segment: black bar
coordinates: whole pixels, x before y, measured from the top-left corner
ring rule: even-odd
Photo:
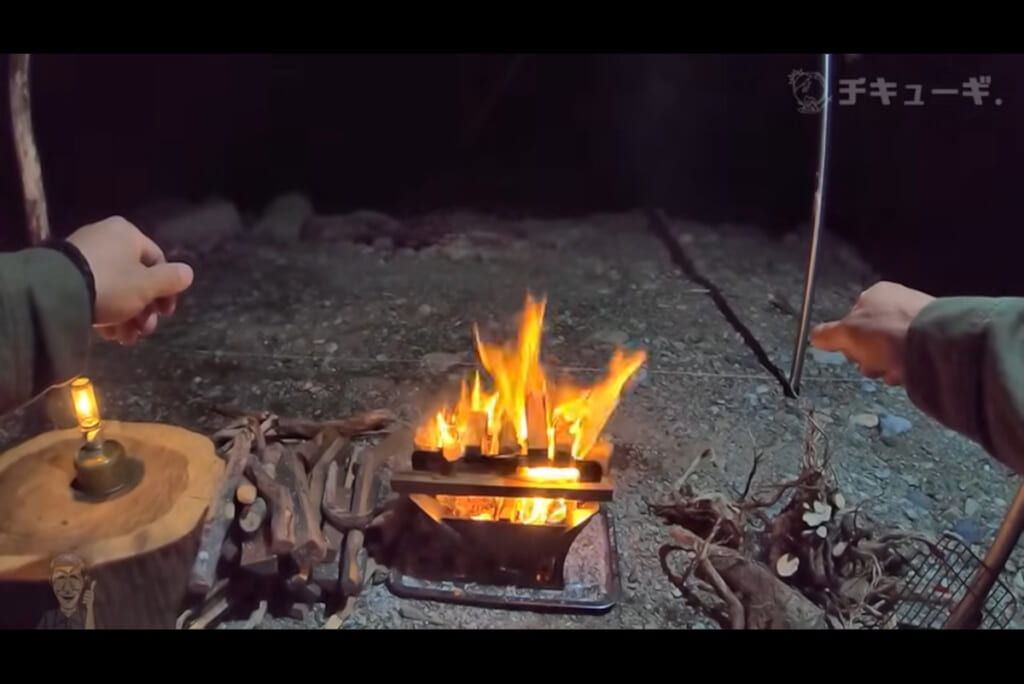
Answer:
[[[393,473],[390,483],[393,491],[400,494],[418,494],[464,496],[531,497],[562,498],[579,501],[612,501],[614,488],[610,481],[590,482],[540,483],[487,474],[465,473],[456,478],[428,472],[405,471]]]

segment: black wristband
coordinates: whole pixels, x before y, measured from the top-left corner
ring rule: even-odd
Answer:
[[[85,281],[89,297],[90,309],[90,320],[95,321],[95,306],[96,302],[95,281],[94,275],[85,257],[75,245],[65,240],[48,240],[40,245],[40,247],[56,250],[66,256],[76,267],[82,275]]]

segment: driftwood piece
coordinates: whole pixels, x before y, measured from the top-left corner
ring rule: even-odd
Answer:
[[[261,497],[257,497],[250,505],[243,507],[238,521],[240,530],[247,535],[251,535],[261,528],[266,518],[267,512],[267,507],[266,500]]]
[[[318,460],[312,467],[309,474],[309,486],[310,498],[314,502],[317,513],[317,522],[321,523],[322,519],[321,510],[326,486],[327,472],[331,464],[339,461],[344,461],[349,458],[352,450],[351,440],[343,436],[337,436],[323,451]]]
[[[249,477],[255,482],[260,495],[268,502],[270,508],[271,528],[271,543],[270,550],[276,554],[290,553],[296,546],[295,504],[290,491],[281,485],[267,473],[264,465],[254,464],[250,468]]]
[[[324,559],[312,567],[312,581],[326,591],[335,591],[339,585],[341,548],[344,542],[344,532],[333,525],[326,517],[324,510],[340,498],[341,494],[338,479],[339,468],[347,469],[352,456],[352,443],[347,437],[337,437],[326,449],[310,476],[311,499],[318,504],[318,511],[322,514],[321,529],[327,546]]]
[[[204,594],[212,588],[216,579],[216,571],[226,533],[234,516],[233,505],[236,490],[250,462],[253,437],[249,432],[243,432],[235,438],[224,474],[223,478],[210,504],[201,536],[199,550],[196,557],[189,580],[189,590],[198,594]],[[227,515],[226,508],[232,506],[231,515]]]
[[[327,544],[321,532],[319,511],[310,498],[307,476],[298,456],[293,452],[287,452],[282,458],[278,468],[276,481],[288,491],[294,503],[294,514],[295,545],[290,554],[300,567],[309,567],[314,563],[322,561],[325,556]]]
[[[826,629],[827,625],[824,611],[795,589],[778,579],[772,571],[758,561],[748,558],[736,550],[715,544],[707,544],[694,533],[678,525],[670,529],[670,536],[684,548],[700,555],[703,547],[708,546],[695,571],[698,577],[710,583],[727,603],[733,628],[758,629]]]
[[[296,437],[311,439],[323,430],[330,429],[336,430],[342,436],[350,437],[364,433],[379,431],[385,428],[395,420],[395,416],[391,411],[384,409],[376,409],[342,419],[321,421],[290,418],[279,418],[276,428],[277,434],[282,437]]]
[[[253,504],[257,498],[258,494],[256,487],[253,483],[246,478],[243,482],[239,484],[236,490],[236,501],[244,506]]]
[[[269,526],[263,526],[251,537],[243,541],[239,565],[244,571],[260,577],[269,577],[277,575],[279,567],[278,555],[272,551],[272,538]]]
[[[25,215],[28,224],[31,245],[38,245],[50,238],[47,205],[40,161],[34,135],[31,104],[30,54],[10,54],[9,59],[9,99],[14,143],[22,185]]]
[[[340,586],[345,596],[356,596],[360,594],[363,586],[366,561],[366,552],[364,548],[364,531],[360,528],[350,530],[346,536],[342,554]],[[366,516],[372,512],[374,492],[374,478],[377,462],[373,453],[368,453],[359,466],[352,494],[351,513],[357,516]]]

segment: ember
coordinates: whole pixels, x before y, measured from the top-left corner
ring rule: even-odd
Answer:
[[[509,476],[517,480],[546,485],[581,481],[581,461],[597,460],[604,471],[611,446],[602,436],[602,430],[615,409],[625,385],[646,359],[646,352],[616,349],[604,377],[592,386],[581,386],[566,378],[552,379],[542,366],[540,350],[546,301],[527,296],[516,340],[505,344],[484,343],[478,327],[474,326],[475,348],[490,382],[486,386],[478,370],[470,382],[464,378],[456,404],[439,410],[416,431],[416,449],[441,453],[446,461],[454,462],[467,457],[520,457]],[[597,505],[545,497],[484,497],[444,495],[437,498],[448,517],[479,520],[501,520],[523,524],[579,525],[597,510]]]

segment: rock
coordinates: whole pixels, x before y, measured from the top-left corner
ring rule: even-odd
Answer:
[[[879,424],[879,418],[877,415],[868,413],[862,413],[851,416],[850,421],[855,425],[867,428],[876,428]]]
[[[881,434],[883,439],[887,444],[893,438],[910,430],[912,426],[910,422],[906,419],[888,414],[884,414],[879,417],[879,423]]]
[[[625,345],[629,338],[628,334],[622,331],[616,330],[604,330],[596,332],[592,337],[593,340],[604,344],[619,346]]]
[[[972,518],[979,512],[980,508],[980,503],[976,500],[972,498],[968,498],[964,505],[964,510],[965,514],[968,518]]]
[[[863,392],[869,393],[873,393],[877,392],[877,385],[874,381],[870,380],[863,380],[861,384],[861,388]]]
[[[252,228],[251,232],[254,237],[284,244],[298,242],[303,236],[304,226],[313,214],[313,205],[304,195],[297,193],[288,193],[275,198],[268,206],[261,217]]]
[[[213,199],[194,207],[182,208],[150,224],[149,236],[166,252],[176,249],[193,250],[201,253],[208,252],[227,239],[242,232],[243,228],[241,217],[236,207],[230,202],[220,199]],[[168,207],[167,212],[173,211]]]
[[[825,365],[841,365],[846,363],[846,357],[840,352],[829,352],[814,348],[813,347],[810,351],[812,357],[817,363]]]
[[[334,342],[330,342],[325,345],[325,350],[328,354],[332,354],[338,351],[339,347],[338,343]]]
[[[926,495],[919,490],[913,489],[908,492],[906,499],[918,507],[925,509],[930,508],[932,502]]]
[[[964,540],[969,545],[977,544],[981,542],[983,535],[982,530],[978,524],[966,518],[959,521],[954,528],[954,532]]]
[[[425,354],[421,360],[423,364],[431,373],[438,374],[443,374],[462,363],[464,360],[463,354],[458,354],[438,352]]]
[[[760,385],[756,387],[755,392],[760,395],[761,394],[765,394],[769,392],[770,388],[766,385]]]

